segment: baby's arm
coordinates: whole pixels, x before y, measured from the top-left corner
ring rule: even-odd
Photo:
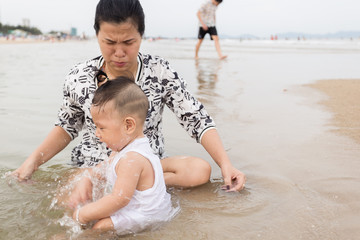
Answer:
[[[115,212],[120,209],[126,206],[130,201],[132,197],[140,179],[144,168],[148,160],[141,155],[137,153],[133,152],[129,152],[123,157],[119,161],[116,166],[117,178],[111,194],[105,196],[95,202],[90,203],[78,210],[78,218],[77,220],[81,223],[87,223],[94,220],[99,220],[108,217]],[[76,212],[74,212],[73,218],[76,219]]]

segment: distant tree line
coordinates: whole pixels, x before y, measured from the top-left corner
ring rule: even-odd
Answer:
[[[0,25],[0,32],[4,34],[4,35],[9,34],[12,30],[19,29],[27,32],[32,35],[41,35],[42,33],[38,28],[34,27],[28,27],[19,25],[17,26],[7,25],[3,25],[1,22]]]

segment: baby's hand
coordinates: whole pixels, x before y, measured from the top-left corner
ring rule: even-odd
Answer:
[[[87,178],[83,178],[76,186],[72,192],[70,196],[67,204],[69,208],[73,209],[77,208],[78,205],[82,205],[91,201],[92,201],[92,185],[91,180]]]

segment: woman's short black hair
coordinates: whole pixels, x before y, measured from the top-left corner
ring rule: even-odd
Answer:
[[[143,36],[145,29],[145,17],[142,6],[138,0],[100,0],[96,8],[94,28],[97,35],[99,31],[101,23],[104,22],[120,24],[128,21],[132,22],[137,29],[140,35]]]

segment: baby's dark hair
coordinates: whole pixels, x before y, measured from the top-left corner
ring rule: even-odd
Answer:
[[[111,80],[109,80],[99,87],[95,92],[94,97],[92,101],[93,106],[101,108],[105,106],[105,104],[111,101],[114,101],[114,105],[115,111],[118,111],[122,115],[130,115],[134,114],[138,116],[142,123],[145,121],[147,114],[149,106],[148,100],[146,96],[139,86],[136,85],[134,81],[127,77],[121,76]]]
[[[223,0],[217,0],[215,1],[219,3],[219,4],[222,3]]]

